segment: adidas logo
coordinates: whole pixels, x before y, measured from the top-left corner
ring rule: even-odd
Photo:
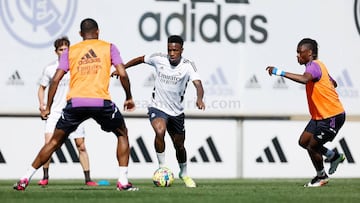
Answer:
[[[101,59],[97,57],[96,53],[91,49],[81,58],[81,60],[77,63],[80,65],[84,65],[94,63],[101,62]]]
[[[142,138],[143,137],[140,137],[136,139],[136,142],[139,148],[140,148],[141,154],[142,154],[145,161],[145,162],[149,163],[153,162],[149,152]],[[134,163],[140,163],[140,160],[138,155],[135,150],[133,146],[131,147],[130,148],[130,157]]]
[[[216,162],[222,162],[222,160],[213,141],[211,137],[208,137],[206,140],[209,152],[208,150],[208,153],[202,145],[198,150],[200,156],[202,161],[206,163],[209,163],[210,161],[208,154],[211,154]],[[190,162],[197,163],[195,162],[199,162],[198,161],[196,157],[197,156],[192,156],[194,157],[190,158]]]
[[[245,86],[247,88],[261,88],[261,87],[256,76],[257,75],[253,75],[248,81]]]
[[[285,79],[283,77],[279,77],[275,82],[273,86],[274,88],[279,89],[286,89],[288,88],[288,84],[287,86]]]
[[[358,98],[359,96],[359,91],[356,87],[355,89],[349,73],[346,69],[342,71],[342,74],[335,79],[339,88],[336,89],[339,95],[339,96],[351,98]]]
[[[4,164],[3,163],[5,164],[6,162],[0,150],[0,164]]]
[[[233,90],[230,86],[229,88],[229,84],[226,78],[222,69],[221,68],[217,68],[215,71],[215,73],[212,73],[209,78],[209,79],[204,82],[204,87],[207,94],[208,95],[224,96],[233,95]]]
[[[339,143],[342,150],[345,156],[348,163],[354,164],[355,162],[354,158],[353,157],[349,147],[348,146],[346,140],[345,142],[345,138],[343,138],[339,140]],[[335,147],[335,148],[331,150],[338,152],[338,149]],[[325,160],[325,162],[330,162],[327,160]]]
[[[210,75],[210,79],[209,79],[206,81],[205,82],[206,85],[228,85],[228,83],[221,68],[217,68],[215,72],[216,73],[214,73]]]
[[[272,144],[279,159],[281,163],[286,163],[288,162],[286,157],[279,142],[277,137],[276,137],[272,139]],[[264,149],[265,156],[268,162],[273,163],[275,163],[275,159],[272,151],[269,146]],[[265,162],[264,161],[262,157],[260,155],[257,159],[256,157],[256,162],[261,163]]]
[[[70,139],[66,139],[63,146],[55,151],[55,155],[56,155],[60,163],[68,163],[68,162],[65,155],[63,151],[64,145],[67,152],[68,152],[72,162],[74,163],[78,163],[80,162],[79,159],[78,154],[77,154],[74,146],[71,140]],[[54,163],[54,160],[52,156],[51,159],[51,163]]]
[[[20,75],[18,71],[16,70],[8,79],[7,83],[5,84],[10,85],[24,85],[24,81],[22,80]]]
[[[349,74],[347,70],[346,69],[342,71],[342,75],[337,77],[336,76],[336,81],[338,85],[338,87],[353,87],[353,84]]]
[[[97,58],[97,56],[95,52],[91,49],[80,59],[84,60],[92,58]]]

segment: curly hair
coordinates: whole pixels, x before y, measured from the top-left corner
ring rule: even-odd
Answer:
[[[69,41],[68,37],[64,36],[60,38],[59,38],[54,41],[54,46],[56,51],[59,47],[60,47],[64,45],[69,47],[70,45],[70,39]]]
[[[303,45],[305,45],[308,49],[312,50],[312,55],[314,59],[317,59],[318,57],[318,45],[316,41],[310,38],[306,38],[302,39],[298,44],[298,48],[299,47]]]

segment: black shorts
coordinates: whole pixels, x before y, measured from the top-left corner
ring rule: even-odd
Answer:
[[[333,140],[338,133],[340,129],[343,125],[345,121],[346,117],[345,113],[342,113],[335,116],[326,119],[320,120],[310,120],[305,129],[306,132],[309,132],[313,134],[315,139],[320,143],[325,144],[325,143]]]
[[[151,122],[156,118],[163,118],[166,122],[167,130],[170,135],[177,134],[181,134],[181,135],[185,134],[185,130],[184,123],[185,116],[184,113],[181,114],[177,116],[173,116],[169,115],[162,111],[158,109],[151,107],[148,108],[148,113],[150,122]]]
[[[104,100],[104,105],[101,107],[72,107],[71,101],[68,101],[66,106],[63,110],[62,114],[55,127],[58,129],[64,130],[66,134],[69,134],[75,130],[76,130],[80,123],[92,117],[101,127],[101,129],[107,132],[111,132],[118,128],[122,128],[125,127],[125,122],[123,117],[121,113],[117,107],[113,102],[108,100]]]

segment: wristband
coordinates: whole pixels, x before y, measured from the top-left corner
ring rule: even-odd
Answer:
[[[274,67],[272,71],[272,74],[275,75],[280,76],[284,76],[285,75],[285,71],[283,71],[275,67]]]

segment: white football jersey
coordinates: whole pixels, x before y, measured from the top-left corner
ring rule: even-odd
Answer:
[[[170,115],[175,116],[179,115],[184,112],[184,106],[183,101],[186,88],[189,81],[200,80],[200,77],[195,66],[193,62],[189,60],[182,57],[180,63],[176,66],[172,66],[169,61],[168,54],[156,53],[151,55],[145,55],[144,62],[154,67],[156,72],[154,88],[152,94],[152,100],[150,106],[158,109]]]
[[[58,86],[56,93],[54,97],[53,102],[51,109],[51,112],[50,117],[52,113],[61,113],[66,104],[66,96],[69,89],[70,74],[65,74]],[[49,86],[59,64],[59,63],[56,59],[56,61],[47,66],[43,71],[42,75],[40,79],[40,85],[47,87]],[[47,97],[44,98],[47,99]]]

